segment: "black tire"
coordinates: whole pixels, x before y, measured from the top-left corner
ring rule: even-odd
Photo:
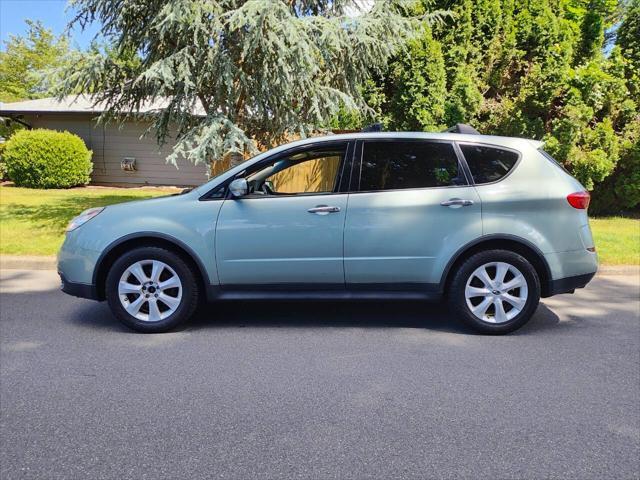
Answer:
[[[196,274],[188,263],[179,255],[167,249],[149,246],[136,248],[124,254],[114,262],[108,273],[106,281],[106,298],[112,312],[121,323],[134,330],[145,333],[159,333],[169,331],[190,318],[198,305],[199,291]],[[182,296],[179,304],[170,315],[157,321],[141,320],[130,314],[125,308],[121,302],[118,290],[120,279],[126,270],[135,263],[143,260],[158,260],[169,266],[179,278],[182,288]],[[137,299],[137,293],[132,297]],[[161,302],[162,308],[167,308]]]
[[[465,260],[455,271],[447,293],[449,306],[455,317],[479,333],[497,335],[509,333],[518,329],[528,322],[536,310],[540,300],[540,282],[536,270],[526,258],[514,252],[505,250],[490,250],[477,253]],[[467,283],[476,269],[493,262],[503,262],[511,265],[520,271],[526,282],[527,296],[524,306],[518,314],[503,323],[492,323],[483,320],[475,315],[468,304],[465,294]],[[514,308],[507,302],[502,302],[510,308]],[[495,306],[490,306],[489,310],[493,308],[495,313]],[[484,298],[479,296],[478,303]],[[501,290],[496,289],[496,293]],[[477,305],[472,303],[475,308]]]

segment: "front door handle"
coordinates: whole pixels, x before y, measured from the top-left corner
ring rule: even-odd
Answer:
[[[440,205],[444,206],[451,207],[470,206],[474,204],[473,200],[462,199],[458,198],[453,198],[446,201],[441,202]]]
[[[335,213],[340,212],[340,207],[335,206],[319,205],[315,206],[317,207],[310,208],[307,210],[309,213],[313,213],[319,215],[326,215],[330,213]]]

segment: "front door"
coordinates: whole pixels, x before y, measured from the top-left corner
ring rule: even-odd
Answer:
[[[222,286],[254,285],[288,287],[303,287],[312,284],[323,284],[334,287],[344,287],[343,246],[343,232],[348,193],[340,193],[340,176],[347,153],[347,142],[341,142],[299,150],[259,164],[248,171],[245,176],[249,185],[249,195],[237,199],[229,198],[224,201],[218,218],[216,230],[216,262]]]
[[[405,288],[414,287],[425,289],[435,288],[440,281],[442,272],[452,255],[465,244],[481,236],[482,232],[481,204],[474,187],[469,184],[452,142],[417,140],[380,140],[366,140],[358,146],[357,156],[361,158],[361,165],[353,170],[361,172],[356,185],[358,191],[351,194],[345,227],[345,277],[348,288],[357,286]]]

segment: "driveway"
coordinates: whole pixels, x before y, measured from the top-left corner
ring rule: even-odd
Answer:
[[[530,325],[505,338],[474,335],[448,318],[445,308],[422,303],[228,303],[209,308],[184,330],[159,336],[132,333],[112,320],[106,305],[69,297],[59,292],[55,272],[6,270],[1,275],[0,478],[115,478],[340,478],[638,478],[640,471],[640,332],[639,278],[631,276],[598,276],[584,291],[543,301]]]

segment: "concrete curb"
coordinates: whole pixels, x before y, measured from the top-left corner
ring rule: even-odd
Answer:
[[[56,270],[56,265],[57,261],[55,256],[29,256],[7,255],[0,255],[0,270],[18,269],[27,270]],[[640,275],[640,265],[601,265],[598,271],[598,275]]]

